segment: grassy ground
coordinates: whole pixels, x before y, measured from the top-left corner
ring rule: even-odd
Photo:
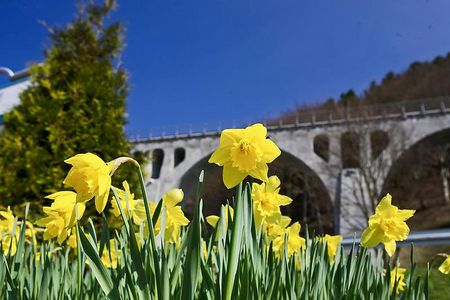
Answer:
[[[429,289],[429,299],[438,300],[446,300],[450,299],[450,275],[445,275],[441,273],[436,269],[435,269],[430,272]],[[418,271],[418,276],[426,276],[426,268],[421,268]]]
[[[414,249],[414,258],[419,267],[418,276],[426,276],[426,263],[430,261],[432,269],[430,273],[429,288],[429,299],[438,300],[446,300],[450,299],[450,275],[445,275],[438,271],[438,268],[444,259],[444,258],[435,255],[439,253],[446,253],[450,254],[450,246],[441,246],[419,247],[415,246]],[[411,249],[407,248],[403,248],[400,252],[399,257],[400,264],[403,266],[409,266]]]

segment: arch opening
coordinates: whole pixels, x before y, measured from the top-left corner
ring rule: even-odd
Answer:
[[[274,162],[269,165],[269,176],[276,175],[280,178],[282,184],[280,193],[290,197],[294,200],[290,205],[282,208],[282,213],[292,218],[293,222],[298,221],[302,224],[302,229],[307,223],[309,229],[313,230],[317,233],[330,233],[334,232],[334,208],[328,192],[325,186],[321,180],[304,162],[290,154],[284,151]],[[222,178],[222,168],[208,162],[210,154],[198,162],[185,173],[181,179],[180,186],[185,192],[185,199],[183,202],[184,209],[188,215],[192,214],[194,203],[195,191],[201,170],[204,170],[205,174],[202,197],[204,199],[203,204],[203,212],[205,216],[219,214],[221,204],[225,204],[232,201],[234,190],[229,190],[224,186]],[[247,176],[245,182],[261,182]]]
[[[382,152],[386,149],[389,144],[389,138],[388,133],[382,130],[376,130],[372,132],[371,131],[370,137],[371,155],[371,159],[374,160],[380,156]]]
[[[314,153],[324,160],[324,161],[328,162],[330,157],[330,144],[328,135],[324,134],[320,134],[314,137],[313,146]]]
[[[180,147],[181,148],[176,148],[174,151],[174,167],[177,167],[180,163],[184,161],[185,159],[186,154],[185,149]]]
[[[152,171],[151,178],[156,179],[158,179],[160,176],[163,162],[164,158],[164,151],[161,149],[154,149],[152,152]]]
[[[359,168],[361,164],[361,156],[360,158],[361,153],[360,136],[357,132],[352,131],[348,132],[342,133],[340,142],[341,146],[341,159],[343,169],[352,168]]]
[[[402,153],[390,168],[383,185],[382,194],[390,193],[393,197],[395,204],[403,208],[416,209],[415,217],[411,219],[409,223],[414,230],[444,227],[450,227],[450,129],[446,129],[430,135],[421,140]]]

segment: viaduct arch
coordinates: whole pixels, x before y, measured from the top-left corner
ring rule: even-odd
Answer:
[[[412,228],[417,229],[425,229],[450,226],[450,218],[441,217],[450,214],[450,128],[446,128],[428,135],[417,141],[402,153],[392,165],[383,184],[383,193],[391,193],[396,203],[403,207],[407,207],[416,210],[415,218],[410,221]]]
[[[282,153],[275,161],[270,164],[269,171],[269,176],[274,175],[278,176],[282,182],[281,193],[287,195],[294,200],[290,205],[283,208],[283,213],[289,216],[295,221],[300,221],[303,225],[308,224],[309,228],[321,233],[331,233],[334,229],[334,206],[327,189],[322,181],[316,173],[300,159],[283,150]],[[181,176],[179,187],[185,192],[185,200],[183,204],[185,210],[188,214],[192,212],[198,177],[202,169],[205,172],[203,194],[203,211],[205,215],[218,214],[220,210],[220,205],[231,201],[234,190],[228,190],[224,185],[222,179],[222,168],[208,162],[211,152],[193,165],[186,173]],[[249,177],[245,181],[261,183]]]

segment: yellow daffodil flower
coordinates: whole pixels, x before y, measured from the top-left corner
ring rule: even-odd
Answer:
[[[275,238],[280,235],[284,234],[285,230],[289,225],[291,222],[291,218],[284,216],[280,214],[277,218],[275,218],[271,219],[271,222],[266,222],[264,227],[268,234],[269,239],[273,240]]]
[[[8,255],[11,245],[11,254],[14,255],[16,251],[16,245],[18,236],[18,232],[17,227],[14,234],[13,233],[15,217],[10,209],[9,205],[6,211],[0,211],[0,215],[2,218],[0,221],[0,230],[1,234],[0,237],[2,244],[2,248],[5,255]],[[14,235],[14,239],[13,236]]]
[[[447,275],[450,274],[450,255],[447,255],[447,257],[441,265],[440,264],[439,271],[442,273]]]
[[[163,197],[163,203],[166,209],[166,221],[165,236],[165,240],[170,243],[176,243],[179,239],[181,227],[187,226],[189,224],[189,220],[185,216],[180,206],[176,205],[181,202],[184,196],[183,190],[179,189],[172,189],[166,193]]]
[[[223,179],[225,186],[229,189],[237,185],[248,176],[268,182],[268,168],[267,164],[270,163],[281,154],[280,150],[271,140],[267,139],[267,129],[261,124],[255,124],[244,129],[227,129],[222,132],[220,139],[220,144],[210,158],[208,163],[214,163],[223,167]]]
[[[64,218],[66,228],[72,228],[75,224],[76,220],[80,220],[84,213],[85,209],[85,202],[77,202],[77,194],[71,191],[60,191],[47,196],[45,197],[54,201],[50,207],[44,207],[44,212],[51,210],[51,211],[58,212],[58,214]],[[78,215],[78,218],[75,217]]]
[[[333,263],[334,261],[335,256],[337,252],[337,250],[343,238],[341,235],[337,235],[333,236],[326,234],[323,238],[324,241],[326,241],[327,247],[327,252],[330,259],[330,262]]]
[[[15,255],[17,248],[17,243],[19,236],[20,229],[18,223],[16,226],[15,232],[13,232],[14,226],[15,217],[11,210],[12,209],[8,206],[6,211],[0,211],[0,216],[4,217],[0,221],[0,226],[1,236],[0,234],[2,250],[5,255],[12,254],[10,255]]]
[[[229,216],[230,215],[232,221],[234,216],[234,211],[232,207],[227,204],[225,205],[221,205],[221,213],[224,217],[225,221],[225,230],[229,229],[228,228]],[[220,219],[220,217],[215,215],[211,215],[205,218],[208,224],[215,228],[217,227],[217,224]],[[215,240],[217,241],[219,237],[219,234],[220,230],[217,230],[215,236]]]
[[[47,217],[41,218],[35,223],[39,226],[46,227],[44,231],[44,240],[52,239],[56,237],[59,244],[60,244],[66,239],[70,232],[70,230],[83,215],[85,210],[85,202],[77,202],[77,194],[70,191],[60,191],[45,197],[54,201],[50,207],[44,207],[43,210]]]
[[[26,241],[32,244],[36,247],[37,247],[37,243],[36,234],[37,233],[36,229],[32,223],[28,221],[26,221],[25,237],[27,238]]]
[[[102,255],[101,256],[101,260],[103,264],[106,268],[111,268],[116,269],[117,267],[118,262],[119,258],[119,251],[116,247],[116,243],[115,239],[110,239],[109,251],[105,244],[105,246],[103,249]]]
[[[287,231],[288,239],[288,257],[290,257],[294,254],[299,252],[305,245],[305,239],[300,236],[300,232],[301,226],[299,222],[295,222],[295,223],[288,227]]]
[[[134,223],[138,225],[143,222],[146,218],[144,203],[142,199],[134,199],[134,195],[135,194],[131,193],[129,185],[127,181],[125,181],[121,184],[123,184],[124,190],[118,189],[118,194],[120,203],[125,215],[129,218],[131,217]],[[111,211],[115,217],[120,217],[120,212],[115,197],[112,197],[112,204]],[[126,200],[126,199],[128,199],[128,205]]]
[[[6,211],[0,211],[0,216],[4,218],[0,220],[0,230],[4,231],[8,231],[12,230],[14,223],[15,217],[12,212],[10,207],[8,206]]]
[[[17,221],[15,230],[14,227],[15,217],[10,207],[8,206],[6,211],[0,211],[0,215],[3,219],[0,219],[0,240],[4,254],[6,255],[10,254],[15,255],[17,248],[17,242],[19,238],[21,229],[20,226],[24,223],[20,221]],[[26,226],[25,231],[26,242],[32,243],[36,246],[36,232],[34,226],[30,222],[26,221],[24,226]]]
[[[67,238],[68,234],[68,228],[67,230],[64,217],[60,215],[57,211],[53,211],[49,208],[47,211],[44,207],[44,211],[47,215],[46,217],[39,219],[36,223],[38,226],[45,227],[44,234],[44,240],[48,240],[57,237],[57,242],[60,244]]]
[[[398,294],[404,290],[406,286],[405,277],[406,269],[404,268],[399,267],[395,267],[391,270],[390,275],[390,292],[392,295],[394,287],[394,286],[397,281],[397,285],[396,294]]]
[[[77,240],[76,231],[74,230],[67,239],[66,243],[67,245],[68,246],[73,249],[77,249]]]
[[[100,158],[94,154],[90,153],[86,153],[82,154],[78,154],[64,161],[72,166],[63,183],[75,189],[77,193],[77,202],[84,202],[95,197],[95,205],[98,212],[101,213],[104,209],[107,203],[109,193],[111,184],[111,179],[110,175],[113,166],[112,162],[107,164]]]
[[[183,190],[179,189],[172,189],[167,192],[163,197],[162,201],[165,208],[166,214],[165,224],[164,239],[167,243],[171,243],[178,244],[180,239],[181,228],[189,224],[189,220],[185,216],[180,206],[176,205],[181,202],[184,196]],[[155,225],[155,234],[159,233],[161,229],[161,215]],[[150,203],[150,211],[152,216],[154,215],[157,205],[156,203]],[[148,229],[144,223],[144,234],[147,235],[148,233]]]
[[[229,219],[228,215],[230,214],[231,220],[233,220],[234,212],[233,208],[227,204],[225,205],[221,205],[221,211],[224,211],[225,227],[228,228],[228,219]],[[208,224],[215,228],[217,225],[217,224],[220,219],[220,217],[215,215],[211,215],[205,218]]]
[[[258,229],[263,222],[264,222],[266,218],[276,215],[281,214],[280,207],[281,206],[289,205],[292,201],[292,199],[284,195],[279,194],[280,188],[280,179],[276,176],[271,176],[268,181],[260,184],[253,183],[252,188],[252,194],[255,222]]]
[[[284,233],[280,234],[273,239],[273,249],[275,253],[276,258],[279,259],[284,251],[285,235],[287,235],[287,254],[289,258],[296,253],[298,253],[302,247],[304,247],[305,243],[305,239],[299,236],[301,227],[299,223],[295,222],[284,231]]]
[[[13,256],[15,255],[17,248],[17,242],[19,237],[16,233],[16,235],[12,235],[11,233],[7,233],[2,236],[1,244],[4,255],[6,256],[10,254]]]
[[[263,227],[267,232],[268,238],[272,241],[273,245],[273,250],[277,259],[280,258],[284,250],[285,238],[287,234],[287,243],[288,257],[290,257],[294,254],[299,252],[301,248],[305,246],[305,239],[299,236],[301,225],[297,222],[293,223],[289,228],[288,226],[292,220],[288,217],[280,214],[277,218],[272,218],[270,223],[265,222]]]
[[[393,255],[396,249],[396,241],[401,241],[406,239],[409,233],[409,228],[405,222],[408,219],[414,215],[415,210],[403,210],[391,204],[392,197],[388,193],[380,202],[376,208],[375,214],[369,218],[369,225],[362,234],[361,241],[361,245],[365,247],[374,247],[381,243],[383,243],[389,256]]]

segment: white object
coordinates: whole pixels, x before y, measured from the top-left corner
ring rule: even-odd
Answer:
[[[20,99],[19,97],[20,93],[30,85],[30,81],[31,80],[27,79],[22,80],[14,81],[0,88],[0,116],[12,110],[12,108],[20,103]]]

